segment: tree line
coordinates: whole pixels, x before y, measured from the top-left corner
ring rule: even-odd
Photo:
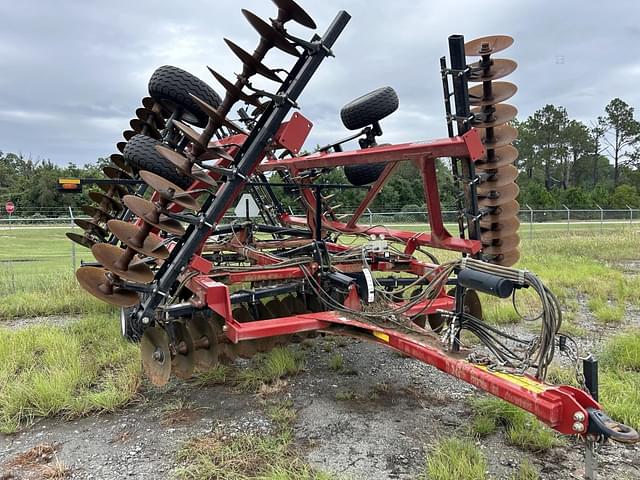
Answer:
[[[604,109],[602,115],[587,123],[572,119],[563,106],[546,105],[524,120],[514,122],[520,134],[515,144],[520,153],[516,164],[519,169],[520,203],[536,209],[568,208],[613,208],[640,207],[640,122],[634,117],[634,108],[616,97]],[[85,193],[78,195],[62,194],[56,191],[57,179],[63,177],[102,177],[102,167],[110,162],[102,157],[94,163],[81,167],[75,165],[59,166],[48,160],[35,161],[18,154],[0,152],[0,204],[12,199],[17,208],[17,213],[42,209],[58,209],[69,206],[74,207],[90,202]],[[420,175],[409,162],[404,162],[379,194],[371,208],[374,211],[411,211],[423,208],[424,200]],[[438,160],[438,173],[442,206],[453,207],[456,203],[456,191],[447,161]],[[347,189],[333,192],[332,204],[342,204],[341,212],[347,211],[364,196],[364,190]],[[329,183],[348,183],[341,169],[335,169],[324,177]],[[277,189],[285,205],[296,205],[296,196]]]

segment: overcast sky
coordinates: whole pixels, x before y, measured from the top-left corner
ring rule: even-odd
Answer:
[[[340,9],[347,10],[353,18],[334,47],[336,58],[325,61],[300,100],[301,112],[316,124],[306,145],[322,144],[346,135],[338,116],[341,105],[378,86],[393,85],[400,98],[400,110],[381,124],[388,142],[414,141],[445,136],[438,58],[446,52],[448,34],[463,33],[467,40],[490,34],[507,34],[515,37],[515,45],[498,55],[518,61],[519,69],[507,79],[517,84],[520,92],[511,100],[524,118],[548,102],[566,107],[572,117],[588,122],[601,113],[606,103],[616,95],[640,111],[640,3],[636,0],[585,1],[573,0],[510,0],[460,1],[300,0],[302,4],[315,19],[321,33]],[[115,145],[146,92],[148,79],[155,68],[168,63],[186,69],[221,90],[205,68],[208,64],[231,79],[240,65],[221,39],[226,36],[252,52],[258,37],[239,11],[242,6],[264,17],[275,16],[275,7],[269,0],[183,0],[179,2],[156,0],[54,0],[0,1],[0,151],[21,153],[34,159],[48,158],[59,164],[92,162],[115,151]],[[293,58],[271,51],[264,62],[273,67],[290,67]],[[290,22],[290,32],[308,38],[311,31]]]

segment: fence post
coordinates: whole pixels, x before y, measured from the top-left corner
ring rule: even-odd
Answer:
[[[75,242],[73,241],[72,240],[71,245],[72,263],[73,269],[75,272],[76,268],[76,261]],[[68,210],[69,210],[71,229],[73,230],[75,226],[72,208],[69,205]]]
[[[532,240],[533,238],[533,228],[534,212],[532,208],[527,204],[525,206],[527,207],[530,213],[529,226],[529,239]]]
[[[601,230],[601,234],[603,231],[604,213],[604,211],[600,205],[596,204],[596,206],[600,211],[600,218]]]
[[[368,208],[365,210],[368,212],[369,220],[369,227],[372,227],[372,223],[373,215],[372,211]]]
[[[570,210],[567,206],[563,204],[562,206],[566,209],[567,213],[567,233],[570,233]]]

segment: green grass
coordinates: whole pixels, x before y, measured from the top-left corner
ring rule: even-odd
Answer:
[[[481,437],[497,432],[499,428],[505,427],[507,443],[529,451],[542,452],[562,444],[560,438],[551,430],[541,423],[532,415],[515,406],[496,398],[485,397],[472,400],[471,406],[474,412],[474,417],[471,424],[471,432]]]
[[[18,229],[0,230],[0,320],[9,318],[61,314],[76,314],[85,312],[100,313],[112,311],[107,305],[95,299],[80,289],[75,279],[71,256],[71,242],[64,236],[66,229]],[[78,267],[80,260],[89,261],[94,260],[89,250],[76,245],[76,258]]]
[[[258,357],[255,365],[243,369],[236,372],[235,381],[238,386],[245,390],[254,390],[264,384],[268,384],[289,375],[295,375],[304,369],[304,356],[302,352],[292,350],[287,348],[277,347],[265,354]]]
[[[447,438],[437,443],[427,455],[425,472],[420,477],[420,479],[427,480],[484,480],[488,478],[487,471],[487,461],[483,454],[475,444],[470,440],[454,438]]]
[[[540,474],[538,470],[529,460],[525,459],[520,465],[517,473],[516,473],[511,476],[511,480],[540,480]]]
[[[16,330],[0,329],[0,432],[12,432],[30,424],[38,418],[59,415],[73,417],[99,411],[112,411],[128,403],[137,392],[140,380],[140,361],[137,347],[121,339],[118,324],[110,316],[88,316],[66,327],[36,326]]]
[[[634,330],[630,330],[609,340],[606,344],[601,355],[601,359],[602,365],[606,368],[611,368],[619,370],[628,370],[640,372],[640,328]]]
[[[344,367],[344,359],[342,355],[340,354],[333,354],[329,361],[329,368],[334,371],[339,371],[343,369]]]

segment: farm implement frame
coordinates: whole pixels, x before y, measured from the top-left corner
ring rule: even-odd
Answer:
[[[299,96],[327,56],[351,17],[341,10],[324,33],[303,41],[284,27],[290,22],[315,29],[315,21],[291,0],[274,0],[279,13],[268,23],[245,9],[243,14],[261,38],[253,54],[229,40],[224,40],[243,65],[234,83],[209,68],[226,93],[221,97],[203,81],[173,66],[159,67],[149,82],[150,96],[144,99],[104,173],[106,179],[60,179],[61,191],[78,191],[93,183],[101,189],[88,192],[95,204],[83,208],[90,219],[75,220],[86,233],[68,237],[91,250],[97,261],[77,270],[78,283],[95,297],[121,308],[123,335],[140,342],[144,369],[152,383],[162,386],[173,374],[181,379],[239,356],[246,357],[320,332],[364,338],[407,354],[524,409],[560,433],[584,437],[590,449],[595,441],[638,442],[638,432],[605,416],[598,401],[594,363],[585,363],[585,389],[545,383],[546,371],[557,349],[577,360],[577,349],[569,337],[558,335],[562,311],[556,298],[533,273],[513,268],[519,257],[516,149],[511,145],[518,133],[509,123],[518,111],[504,102],[516,93],[515,85],[499,80],[516,69],[515,61],[493,57],[514,42],[502,34],[466,42],[460,34],[449,37],[449,67],[444,56],[440,61],[448,138],[399,144],[378,144],[382,120],[398,108],[398,97],[391,87],[382,87],[347,104],[340,113],[344,126],[355,133],[312,154],[302,153],[313,124],[297,110]],[[391,177],[404,168],[421,175],[429,229],[418,233],[381,226],[362,226],[358,221]],[[540,333],[520,339],[484,322],[478,291],[506,299],[525,287],[538,295],[540,308]],[[452,235],[443,224],[437,173],[439,159],[449,158],[458,197],[458,231]],[[332,192],[349,188],[363,189],[360,205],[350,215],[338,215]],[[224,223],[224,217],[245,192],[258,207],[259,216]],[[269,68],[262,62],[273,47],[294,57],[294,64],[286,70]],[[483,346],[470,350],[460,335],[465,330],[477,336]],[[323,175],[341,169],[349,184],[328,183]],[[440,264],[433,249],[459,252],[458,258]],[[295,216],[282,202],[288,194],[305,214]],[[274,94],[255,85],[253,77],[278,85]],[[357,139],[360,148],[345,151],[344,144]],[[238,119],[228,116],[239,101]],[[466,57],[480,57],[469,65]]]

